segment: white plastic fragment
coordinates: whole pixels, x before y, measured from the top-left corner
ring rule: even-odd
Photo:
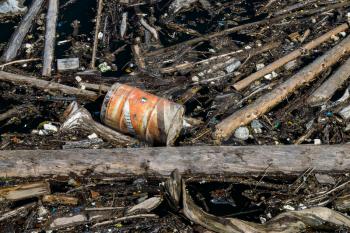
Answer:
[[[343,37],[346,37],[347,35],[347,33],[343,31],[343,32],[338,33]]]
[[[78,69],[80,65],[79,64],[79,58],[68,58],[64,59],[57,59],[57,67],[58,71],[65,71],[74,70]]]
[[[49,213],[47,209],[43,206],[40,206],[38,209],[38,215],[39,217],[43,217],[47,215]]]
[[[107,62],[104,62],[102,63],[98,66],[99,70],[103,73],[107,72],[111,70],[111,66],[108,65]]]
[[[246,127],[241,127],[237,128],[234,134],[234,136],[238,139],[242,140],[246,140],[249,139],[249,134],[250,136],[249,129]]]
[[[49,123],[48,124],[44,124],[43,126],[44,130],[51,132],[58,132],[58,128],[56,126]]]
[[[251,126],[255,133],[257,134],[261,134],[262,132],[262,130],[263,126],[259,120],[254,120],[251,122]]]
[[[14,14],[22,12],[25,12],[27,9],[27,7],[24,7],[23,4],[24,0],[8,0],[4,1],[1,1],[0,4],[0,14]]]
[[[227,73],[231,73],[238,69],[241,65],[241,62],[239,60],[235,59],[234,59],[232,63],[225,68],[225,69]]]
[[[295,209],[293,206],[289,205],[285,205],[284,204],[283,209],[286,210],[294,211]]]
[[[90,134],[92,135],[88,135],[88,139],[90,139],[90,140],[98,138],[98,135],[95,133]]]
[[[263,77],[267,80],[272,80],[272,74],[268,74]]]
[[[32,53],[33,49],[33,45],[29,43],[27,43],[23,46],[26,48],[26,53],[28,54]]]
[[[322,143],[321,139],[314,139],[314,144],[317,145],[321,145]]]
[[[258,71],[264,68],[266,66],[262,63],[258,63],[260,64],[256,64],[256,70]]]
[[[80,76],[76,76],[75,79],[79,84],[82,80],[82,78]]]

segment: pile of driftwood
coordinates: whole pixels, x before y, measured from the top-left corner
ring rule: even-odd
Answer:
[[[0,166],[0,225],[4,232],[53,230],[83,232],[158,231],[203,232],[207,229],[216,232],[264,232],[343,231],[349,230],[349,151],[348,146],[329,146],[348,142],[350,138],[350,59],[350,2],[334,0],[283,1],[279,0],[252,1],[169,0],[85,0],[32,0],[26,7],[21,0],[0,1],[0,29],[5,36],[0,35]],[[290,145],[285,147],[255,147],[251,145],[279,145]],[[316,144],[297,147],[291,144]],[[214,147],[220,145],[248,147]],[[157,145],[174,147],[148,147]]]

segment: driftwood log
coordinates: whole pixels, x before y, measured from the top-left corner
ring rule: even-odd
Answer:
[[[0,60],[4,62],[8,62],[13,60],[17,55],[18,51],[20,48],[24,39],[32,25],[35,18],[38,14],[42,7],[44,0],[35,0],[26,14],[23,18],[20,24],[16,29],[11,38],[8,45],[3,54]]]
[[[47,11],[45,42],[44,53],[42,75],[45,76],[51,76],[52,66],[52,64],[54,59],[54,55],[56,36],[56,29],[58,14],[59,4],[59,0],[49,0],[48,13]]]
[[[40,79],[34,77],[30,77],[11,73],[0,71],[0,80],[3,81],[11,82],[15,84],[24,85],[41,89],[45,91],[57,91],[65,94],[72,95],[83,98],[91,100],[95,100],[99,97],[97,93],[91,91],[83,90],[73,87],[61,84]]]
[[[316,91],[311,94],[307,101],[309,105],[313,106],[316,105],[322,104],[324,102],[330,100],[333,95],[345,82],[350,76],[350,59],[348,59],[340,68],[321,85]]]
[[[298,146],[272,146],[222,147],[178,147],[156,148],[130,148],[95,150],[73,150],[47,151],[43,150],[27,151],[0,151],[0,177],[34,177],[58,175],[66,175],[73,173],[81,175],[88,171],[93,174],[114,175],[125,177],[140,175],[147,175],[161,178],[169,176],[173,170],[178,169],[180,173],[190,176],[212,177],[216,176],[223,180],[234,175],[241,176],[266,175],[299,175],[309,168],[313,168],[315,173],[342,174],[350,171],[350,145],[318,146],[300,145]]]
[[[315,48],[324,42],[328,40],[333,36],[348,29],[349,25],[346,23],[339,26],[306,44],[300,48],[275,61],[262,69],[250,75],[242,80],[238,82],[233,85],[236,90],[241,90],[247,87],[252,83],[265,75],[266,75],[272,72],[286,64],[291,61],[294,60],[307,52]]]
[[[340,43],[300,71],[286,81],[280,84],[270,92],[258,98],[255,102],[232,114],[217,125],[214,135],[218,142],[229,138],[235,131],[239,127],[247,124],[266,113],[300,87],[312,81],[328,68],[335,64],[344,56],[350,52],[350,35]]]

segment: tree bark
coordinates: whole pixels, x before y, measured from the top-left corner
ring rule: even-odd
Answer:
[[[344,56],[350,52],[350,35],[340,43],[319,58],[286,81],[282,83],[270,92],[258,98],[255,102],[236,112],[231,115],[218,124],[214,133],[214,136],[218,142],[229,138],[237,128],[250,122],[266,113],[300,87],[314,80],[317,76],[336,63]]]
[[[299,175],[309,168],[313,168],[315,173],[342,174],[350,171],[350,145],[323,146],[303,145],[301,146],[272,146],[222,147],[179,147],[157,148],[130,148],[95,150],[71,150],[47,151],[43,150],[27,151],[0,151],[0,177],[35,177],[59,175],[61,176],[68,175],[73,172],[81,176],[87,172],[97,175],[115,175],[125,177],[133,177],[139,175],[146,175],[161,178],[168,177],[173,170],[177,169],[186,176],[219,177],[223,179],[234,176],[277,175]]]
[[[45,76],[51,76],[52,66],[52,64],[54,59],[54,55],[56,36],[56,29],[58,14],[59,4],[59,0],[49,0],[49,5],[47,14],[46,25],[45,46],[44,51],[43,64],[42,75]]]
[[[10,40],[7,47],[2,56],[1,59],[4,62],[8,62],[13,60],[17,55],[18,51],[20,48],[24,39],[33,23],[33,22],[35,18],[38,14],[43,4],[44,0],[35,0],[26,14],[23,18],[19,26],[17,27]]]

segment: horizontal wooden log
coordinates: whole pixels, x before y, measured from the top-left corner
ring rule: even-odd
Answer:
[[[52,82],[37,78],[10,73],[8,72],[0,71],[0,81],[4,81],[13,83],[19,85],[24,85],[37,88],[46,91],[57,91],[65,94],[72,95],[83,98],[91,100],[95,100],[99,97],[96,93],[91,91],[83,90],[73,87],[61,84],[54,82]]]
[[[297,175],[312,167],[315,173],[340,174],[350,171],[350,145],[330,145],[324,146],[304,145],[292,146],[262,146],[232,147],[194,147],[144,148],[129,148],[94,150],[53,150],[47,151],[43,150],[27,151],[0,151],[0,177],[31,177],[59,175],[67,175],[72,172],[80,175],[88,171],[94,174],[129,176],[144,175],[163,177],[168,177],[175,168],[184,175],[197,176],[206,176],[217,175],[221,177],[231,177],[235,175],[260,175],[265,173],[271,175]]]

